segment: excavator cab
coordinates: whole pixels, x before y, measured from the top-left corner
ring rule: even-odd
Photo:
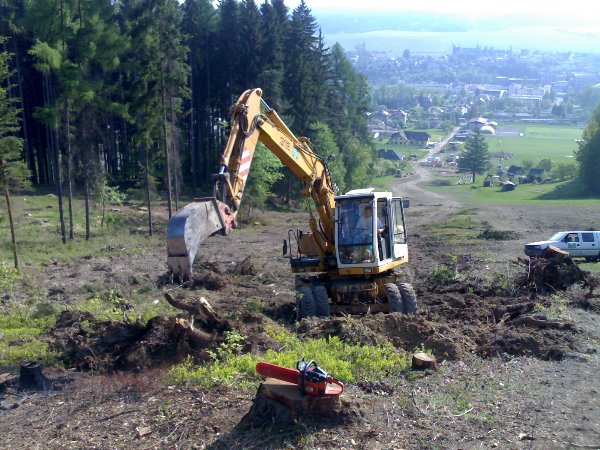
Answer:
[[[351,191],[341,196],[336,196],[335,221],[336,225],[335,232],[337,265],[341,274],[374,274],[386,271],[395,266],[408,260],[406,229],[404,217],[404,208],[408,206],[408,200],[394,197],[388,192],[376,192],[372,189],[360,189]]]

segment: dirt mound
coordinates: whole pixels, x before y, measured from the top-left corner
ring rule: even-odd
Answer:
[[[209,351],[217,349],[226,339],[226,332],[235,329],[244,337],[243,351],[256,353],[278,348],[279,344],[264,332],[271,320],[258,313],[242,312],[233,324],[226,320],[215,321],[201,316],[196,316],[193,328],[188,320],[178,316],[168,317],[157,316],[151,319],[145,324],[99,320],[90,313],[75,311],[65,311],[60,316],[46,338],[52,350],[58,353],[66,367],[73,367],[83,371],[92,370],[103,372],[124,371],[137,371],[150,368],[168,366],[182,361],[191,356],[197,362],[210,361]]]
[[[211,261],[205,261],[199,264],[194,273],[192,286],[196,287],[203,287],[209,290],[216,291],[222,290],[232,283],[229,275],[248,276],[255,276],[257,271],[252,261],[252,257],[250,255],[241,261],[233,261],[230,267],[226,267],[222,263]]]
[[[321,338],[329,336],[338,336],[344,341],[356,344],[373,345],[389,342],[398,348],[410,352],[423,346],[432,350],[437,359],[460,360],[471,352],[486,356],[496,356],[503,353],[536,357],[542,359],[561,360],[568,351],[575,349],[574,328],[569,324],[551,320],[536,311],[536,307],[550,307],[549,300],[539,299],[535,302],[525,297],[506,298],[464,293],[464,286],[457,284],[442,293],[420,293],[421,314],[416,316],[405,315],[400,313],[368,315],[359,319],[355,317],[317,318],[303,319],[297,330],[300,336],[307,338]]]
[[[186,333],[186,329],[176,317],[166,319],[159,316],[150,319],[147,324],[106,321],[99,321],[89,313],[74,311],[65,311],[59,317],[55,326],[50,332],[47,338],[51,348],[59,354],[66,367],[74,367],[80,370],[88,370],[92,369],[101,371],[124,370],[138,370],[180,362],[188,355],[192,355],[199,359],[207,358],[203,348]]]
[[[555,292],[559,290],[564,291],[574,285],[579,283],[583,286],[590,287],[590,294],[596,286],[595,280],[591,277],[589,272],[581,270],[578,265],[574,263],[570,257],[564,252],[552,247],[548,247],[542,256],[532,258],[528,260],[519,259],[520,263],[527,267],[527,272],[522,276],[519,284],[530,291],[543,294]]]

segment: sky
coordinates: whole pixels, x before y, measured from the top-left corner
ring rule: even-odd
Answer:
[[[599,23],[600,19],[600,3],[595,0],[569,0],[568,2],[548,0],[503,0],[499,2],[485,2],[470,0],[440,0],[418,1],[394,0],[305,0],[305,2],[313,12],[330,12],[337,11],[341,12],[360,11],[403,11],[437,13],[458,15],[471,19],[490,18],[488,17],[511,15],[528,16],[532,14],[547,16],[573,25],[579,21]],[[285,0],[286,5],[291,9],[295,8],[301,0]]]

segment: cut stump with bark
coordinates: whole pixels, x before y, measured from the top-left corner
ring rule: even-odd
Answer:
[[[296,420],[309,418],[318,419],[341,419],[342,407],[340,395],[326,395],[318,396],[302,395],[298,386],[278,379],[269,378],[260,385],[253,405],[242,421],[245,426],[261,426],[275,423],[280,424],[293,424]]]
[[[413,355],[412,360],[412,369],[415,370],[426,370],[424,369],[437,370],[437,363],[435,357],[428,355],[423,352],[418,352]]]
[[[20,367],[19,386],[18,391],[29,390],[49,390],[51,386],[51,382],[43,373],[41,364],[33,361],[22,361]]]

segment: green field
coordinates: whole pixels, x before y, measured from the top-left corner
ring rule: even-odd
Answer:
[[[494,205],[505,205],[509,204],[520,205],[558,205],[566,202],[583,206],[597,207],[599,200],[595,198],[574,198],[568,195],[569,186],[570,182],[541,184],[519,184],[514,191],[501,192],[499,187],[483,187],[484,176],[477,177],[475,184],[469,184],[455,185],[461,175],[455,174],[451,176],[437,176],[430,182],[422,186],[426,189],[443,195],[447,195],[469,205],[487,204]],[[452,183],[443,187],[440,183]]]
[[[581,139],[583,128],[574,126],[560,126],[529,124],[517,123],[519,124],[500,124],[498,135],[486,139],[490,153],[505,152],[514,154],[513,159],[502,161],[503,165],[519,165],[525,159],[531,160],[535,163],[544,158],[549,158],[555,163],[574,162],[574,151],[578,148],[576,140]],[[492,159],[494,165],[500,162],[496,159]]]
[[[573,154],[577,147],[577,140],[582,137],[583,127],[515,123],[515,124],[499,124],[499,134],[486,139],[490,153],[507,152],[515,156],[511,159],[501,161],[493,157],[491,170],[494,174],[496,166],[500,163],[506,168],[512,165],[520,165],[523,160],[530,160],[536,163],[545,158],[550,158],[555,165],[559,163],[577,164]],[[483,188],[484,175],[478,175],[475,184],[455,185],[461,175],[453,172],[437,173],[433,180],[422,187],[444,195],[448,195],[468,204],[516,204],[560,204],[566,202],[575,202],[579,205],[592,207],[598,204],[598,198],[580,198],[577,194],[577,186],[571,181],[559,183],[535,184],[519,184],[514,191],[501,192],[499,187]]]

